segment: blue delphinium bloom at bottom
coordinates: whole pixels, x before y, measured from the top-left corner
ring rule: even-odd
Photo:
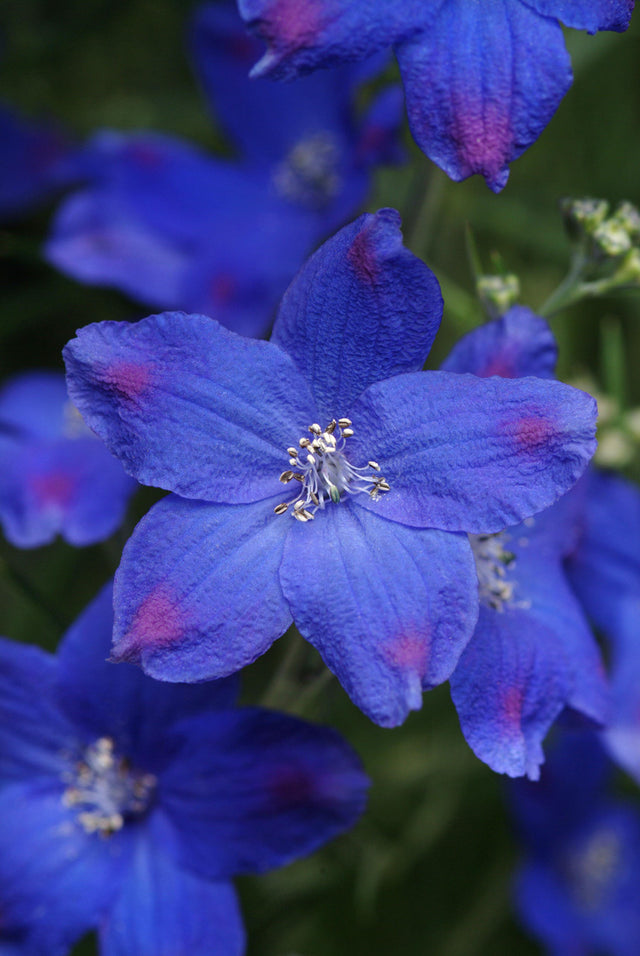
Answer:
[[[102,956],[237,956],[244,952],[244,931],[231,879],[234,874],[264,871],[307,853],[354,823],[364,806],[367,781],[356,755],[336,733],[281,714],[253,708],[234,709],[235,680],[192,686],[160,684],[144,676],[137,668],[107,663],[112,627],[112,588],[108,586],[70,629],[55,658],[38,648],[0,641],[0,952],[25,956],[62,956],[79,937],[96,928]]]
[[[571,734],[562,739],[550,754],[539,783],[534,785],[519,781],[511,785],[512,804],[528,857],[518,874],[516,886],[517,907],[524,922],[543,943],[550,956],[636,956],[640,949],[640,816],[638,805],[611,797],[609,790],[610,767],[595,734]]]

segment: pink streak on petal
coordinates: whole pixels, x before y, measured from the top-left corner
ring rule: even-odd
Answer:
[[[177,605],[174,597],[164,585],[160,585],[151,591],[143,601],[135,613],[130,630],[123,639],[124,649],[118,653],[119,660],[134,655],[144,650],[169,647],[181,639],[187,628],[187,624],[184,613]]]
[[[357,277],[362,283],[375,284],[379,274],[379,264],[377,250],[372,240],[371,233],[366,228],[357,235],[347,253],[347,258]]]
[[[515,423],[515,436],[516,440],[523,450],[530,451],[537,451],[542,449],[555,435],[555,430],[549,421],[543,418],[535,416],[529,416],[522,418]]]
[[[226,305],[233,299],[238,287],[238,283],[236,277],[229,273],[218,273],[212,280],[210,286],[210,291],[213,303],[218,306],[222,306]]]
[[[114,363],[103,370],[101,376],[103,382],[115,390],[123,399],[137,399],[151,382],[151,370],[149,366],[126,361],[120,361]]]
[[[273,811],[277,812],[285,809],[310,803],[314,795],[314,780],[307,770],[303,767],[291,765],[281,765],[270,769],[268,777],[265,783],[265,789],[268,802]]]
[[[519,728],[521,724],[524,692],[522,687],[514,686],[507,689],[502,696],[501,702],[502,706],[501,709],[505,719],[509,726],[515,726]]]
[[[491,359],[478,374],[482,377],[486,377],[497,376],[505,378],[512,378],[516,377],[514,370],[514,365],[513,360],[504,355],[502,356],[497,356]]]
[[[32,492],[41,505],[46,506],[54,505],[65,508],[72,500],[76,491],[76,482],[74,477],[67,472],[59,471],[53,471],[47,473],[29,476],[29,484]]]
[[[451,133],[457,147],[459,162],[465,176],[477,173],[484,175],[491,183],[501,183],[505,176],[504,170],[512,151],[514,138],[508,114],[502,106],[491,102],[475,102],[465,99],[465,107],[458,111],[453,121]]]
[[[319,33],[322,20],[322,4],[315,0],[278,0],[273,6],[273,12],[270,17],[270,22],[265,25],[265,32],[268,38],[276,43],[278,47],[290,49],[300,49],[313,43]]]

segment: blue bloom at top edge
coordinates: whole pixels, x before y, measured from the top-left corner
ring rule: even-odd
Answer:
[[[98,930],[101,956],[240,956],[244,951],[244,930],[230,878],[237,873],[263,871],[307,853],[353,824],[363,809],[368,782],[354,753],[336,733],[272,711],[234,707],[236,684],[232,679],[195,686],[161,684],[144,676],[139,669],[107,662],[112,628],[112,590],[109,585],[85,611],[64,638],[55,658],[37,648],[0,640],[0,805],[3,823],[0,833],[0,949],[14,945],[23,956],[62,956],[87,930]]]
[[[404,247],[395,210],[362,216],[323,245],[299,273],[285,294],[270,342],[243,339],[204,316],[167,313],[134,324],[106,323],[85,327],[65,349],[70,393],[89,423],[138,480],[175,492],[151,509],[127,544],[116,580],[115,656],[138,661],[153,676],[176,681],[211,679],[231,674],[257,658],[295,621],[360,708],[380,725],[395,726],[421,704],[422,691],[448,679],[473,631],[478,613],[477,578],[467,533],[492,534],[550,505],[578,479],[594,450],[595,402],[583,393],[551,380],[489,378],[421,370],[440,322],[442,302],[437,281],[428,268]]]
[[[233,6],[208,4],[198,8],[189,37],[197,71],[215,115],[238,151],[233,160],[214,157],[181,140],[149,132],[121,133],[102,131],[89,143],[83,159],[89,176],[84,188],[66,199],[59,209],[45,251],[50,262],[80,281],[114,286],[151,307],[205,312],[241,334],[260,335],[268,328],[278,301],[304,258],[320,239],[349,219],[361,207],[369,188],[372,163],[400,160],[398,140],[402,93],[396,88],[375,99],[364,117],[356,117],[354,101],[363,68],[349,67],[305,80],[301,85],[275,86],[268,81],[250,82],[247,73],[260,45],[248,34]]]
[[[573,78],[560,23],[594,33],[599,30],[626,30],[635,0],[493,0],[489,3],[471,3],[461,0],[238,0],[239,11],[252,30],[267,43],[267,50],[253,69],[253,75],[289,78],[361,58],[392,45],[397,56],[404,85],[409,121],[413,135],[420,148],[454,180],[462,180],[475,173],[482,174],[495,192],[506,185],[510,163],[534,142],[550,121]]]
[[[83,422],[79,413],[69,400],[63,374],[51,371],[22,373],[6,381],[0,389],[0,523],[8,540],[19,548],[35,547],[49,543],[59,534],[72,545],[85,546],[100,541],[112,534],[122,522],[129,498],[137,485],[123,470],[120,464]]]
[[[553,956],[634,956],[640,949],[640,815],[638,805],[613,798],[609,784],[611,768],[594,734],[564,734],[551,750],[538,784],[517,782],[510,785],[511,804],[526,853],[526,858],[517,875],[516,900],[520,916],[531,931]]]

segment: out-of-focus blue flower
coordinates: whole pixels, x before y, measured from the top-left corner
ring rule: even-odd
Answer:
[[[335,732],[274,712],[252,708],[234,709],[235,681],[189,687],[157,683],[136,669],[107,663],[112,629],[112,590],[109,585],[69,630],[55,658],[36,647],[0,640],[0,910],[0,951],[14,943],[21,956],[62,956],[87,930],[98,929],[102,956],[241,956],[245,938],[231,876],[266,870],[307,853],[353,824],[363,809],[367,783],[356,755]]]
[[[428,268],[403,247],[395,210],[362,216],[322,246],[298,274],[285,295],[269,342],[242,339],[203,316],[176,313],[150,317],[136,324],[103,323],[85,327],[65,349],[70,393],[90,424],[138,480],[174,491],[143,518],[126,548],[116,581],[115,656],[140,662],[149,674],[167,680],[202,680],[231,674],[261,655],[294,620],[360,708],[377,723],[392,727],[421,705],[421,692],[447,679],[473,631],[478,611],[477,578],[467,532],[490,535],[551,504],[576,481],[594,450],[595,402],[583,393],[551,380],[489,378],[421,370],[441,320],[442,302],[437,281]]]
[[[102,132],[90,143],[85,160],[90,172],[90,184],[62,204],[46,247],[46,256],[55,265],[81,281],[113,285],[149,306],[204,312],[244,335],[264,333],[288,282],[319,240],[350,218],[359,209],[368,191],[372,163],[398,159],[397,133],[401,112],[401,92],[397,88],[380,95],[363,119],[355,119],[354,96],[364,68],[344,67],[339,72],[311,77],[299,85],[276,86],[266,81],[251,83],[247,74],[260,46],[246,31],[234,8],[206,4],[195,17],[191,38],[196,65],[213,110],[239,153],[233,161],[217,159],[182,141],[157,134]]]
[[[28,120],[6,105],[0,104],[0,199],[0,220],[6,220],[21,214],[37,203],[49,197],[81,175],[80,154],[59,128],[50,123]]]
[[[269,45],[252,74],[287,78],[362,58],[393,44],[403,78],[409,120],[413,135],[421,149],[455,181],[480,172],[495,192],[503,188],[508,178],[508,165],[535,141],[552,117],[573,78],[560,23],[594,33],[602,29],[624,31],[628,25],[635,0],[494,0],[487,2],[416,0],[238,0],[239,10],[250,27]]]
[[[115,531],[123,519],[127,503],[137,484],[123,471],[121,465],[84,423],[80,415],[68,398],[64,377],[61,373],[41,371],[21,374],[7,381],[0,391],[0,522],[9,541],[19,547],[34,547],[49,543],[59,534],[72,545],[85,546],[104,539]]]
[[[563,568],[563,559],[575,546],[576,527],[583,499],[582,489],[576,488],[547,510],[497,534],[470,536],[479,582],[480,612],[476,629],[451,678],[451,691],[464,735],[475,753],[495,771],[538,779],[544,756],[541,743],[554,720],[566,706],[597,722],[607,717],[607,692],[602,661],[586,617],[569,584]],[[557,348],[547,323],[527,309],[515,306],[504,316],[469,333],[455,347],[442,367],[450,371],[513,378],[525,376],[554,377]]]
[[[513,782],[511,786],[512,805],[528,858],[518,873],[516,889],[517,905],[522,919],[553,956],[635,956],[640,950],[640,815],[637,805],[611,797],[607,790],[610,766],[594,734],[566,734],[550,753],[539,783]]]

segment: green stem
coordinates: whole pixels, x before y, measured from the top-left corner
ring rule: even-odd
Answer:
[[[580,291],[584,286],[581,281],[586,263],[584,254],[577,254],[574,259],[567,275],[557,288],[538,310],[538,314],[547,318],[551,318],[560,311],[582,298]]]

